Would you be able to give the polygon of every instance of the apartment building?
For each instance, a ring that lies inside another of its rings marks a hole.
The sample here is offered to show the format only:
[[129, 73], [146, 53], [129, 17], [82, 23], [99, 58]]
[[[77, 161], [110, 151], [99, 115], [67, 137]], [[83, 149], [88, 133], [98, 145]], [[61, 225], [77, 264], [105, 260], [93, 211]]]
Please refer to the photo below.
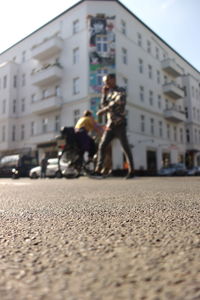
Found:
[[[28, 152], [40, 157], [45, 152], [52, 156], [57, 155], [58, 150], [55, 138], [61, 126], [73, 126], [85, 109], [91, 109], [94, 113], [98, 110], [103, 76], [110, 72], [116, 73], [118, 85], [125, 87], [127, 91], [127, 129], [130, 144], [134, 158], [135, 168], [153, 173], [163, 165], [178, 162], [186, 162], [189, 166], [200, 165], [200, 79], [199, 72], [140, 20], [120, 2], [116, 0], [82, 0], [28, 36], [0, 54], [0, 156], [10, 153], [21, 153]], [[115, 140], [112, 144], [113, 168], [118, 169], [123, 168], [124, 158], [119, 142]]]

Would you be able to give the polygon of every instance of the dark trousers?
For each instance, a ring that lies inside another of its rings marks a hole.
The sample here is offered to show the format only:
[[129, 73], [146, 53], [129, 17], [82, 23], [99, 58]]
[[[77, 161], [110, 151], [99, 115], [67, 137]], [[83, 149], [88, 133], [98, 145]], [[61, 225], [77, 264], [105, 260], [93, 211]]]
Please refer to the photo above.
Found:
[[89, 153], [89, 157], [92, 158], [96, 152], [96, 148], [94, 140], [88, 135], [87, 131], [81, 128], [80, 130], [76, 132], [76, 134], [79, 146], [82, 153], [87, 152]]
[[106, 151], [106, 148], [109, 144], [114, 138], [118, 138], [119, 139], [125, 155], [127, 161], [129, 165], [129, 172], [134, 171], [133, 159], [130, 147], [128, 141], [126, 131], [126, 127], [123, 123], [122, 125], [115, 126], [109, 130], [105, 131], [101, 139], [98, 150], [97, 166], [97, 170], [101, 170], [103, 165], [104, 160]]

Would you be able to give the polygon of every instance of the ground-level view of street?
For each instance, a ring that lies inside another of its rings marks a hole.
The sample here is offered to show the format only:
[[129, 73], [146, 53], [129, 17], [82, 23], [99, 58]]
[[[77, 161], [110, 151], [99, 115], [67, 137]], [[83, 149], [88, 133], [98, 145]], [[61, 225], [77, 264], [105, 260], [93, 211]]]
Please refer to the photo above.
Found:
[[121, 178], [110, 178], [99, 180], [82, 177], [78, 179], [44, 179], [32, 180], [28, 178], [21, 178], [17, 180], [1, 178], [0, 183], [0, 215], [1, 221], [0, 238], [1, 242], [0, 253], [1, 262], [0, 267], [0, 300], [7, 300], [146, 300], [200, 300], [200, 177], [139, 177], [132, 180], [125, 180]]

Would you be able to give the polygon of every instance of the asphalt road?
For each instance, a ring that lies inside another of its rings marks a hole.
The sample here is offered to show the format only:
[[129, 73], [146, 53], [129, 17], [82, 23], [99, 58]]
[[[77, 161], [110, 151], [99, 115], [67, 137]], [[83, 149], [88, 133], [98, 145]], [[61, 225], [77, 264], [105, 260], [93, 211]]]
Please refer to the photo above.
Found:
[[0, 300], [7, 300], [156, 300], [200, 300], [200, 177], [181, 177], [179, 178], [138, 178], [128, 181], [121, 178], [98, 180], [83, 178], [71, 180], [61, 179], [40, 179], [36, 180], [24, 179], [15, 180], [9, 179], [0, 179], [0, 218], [1, 222], [0, 237]]

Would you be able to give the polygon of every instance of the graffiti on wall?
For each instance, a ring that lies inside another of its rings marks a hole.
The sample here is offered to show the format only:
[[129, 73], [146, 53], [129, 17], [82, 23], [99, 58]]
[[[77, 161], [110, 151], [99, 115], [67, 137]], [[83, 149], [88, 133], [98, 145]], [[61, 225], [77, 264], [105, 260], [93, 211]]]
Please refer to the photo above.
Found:
[[90, 85], [90, 93], [94, 94], [98, 94], [101, 92], [102, 82], [102, 77], [108, 73], [115, 72], [115, 34], [114, 30], [115, 26], [115, 17], [110, 17], [103, 15], [99, 15], [95, 16], [88, 16], [89, 22], [89, 62], [90, 82], [89, 87]]

